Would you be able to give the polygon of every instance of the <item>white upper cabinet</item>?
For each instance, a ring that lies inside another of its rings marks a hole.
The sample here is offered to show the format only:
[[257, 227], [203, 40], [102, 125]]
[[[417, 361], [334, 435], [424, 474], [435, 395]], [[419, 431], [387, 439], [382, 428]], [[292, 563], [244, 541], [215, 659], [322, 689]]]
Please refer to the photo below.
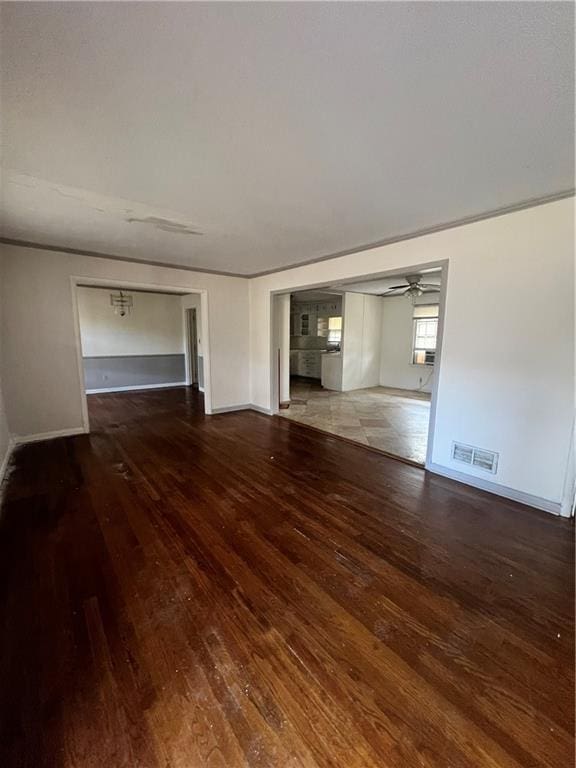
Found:
[[318, 336], [318, 320], [322, 318], [327, 318], [331, 316], [337, 316], [341, 314], [341, 305], [335, 301], [333, 302], [311, 303], [293, 303], [291, 307], [290, 324], [290, 334], [294, 336]]

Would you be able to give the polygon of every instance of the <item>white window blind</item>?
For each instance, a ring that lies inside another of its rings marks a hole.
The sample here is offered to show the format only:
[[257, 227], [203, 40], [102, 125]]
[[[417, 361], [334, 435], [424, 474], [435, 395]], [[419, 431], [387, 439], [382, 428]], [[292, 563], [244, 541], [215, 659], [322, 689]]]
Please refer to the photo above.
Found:
[[342, 316], [334, 316], [329, 318], [328, 323], [328, 345], [335, 345], [340, 344], [341, 340], [342, 330]]
[[418, 305], [414, 307], [413, 318], [438, 318], [439, 314], [439, 307], [436, 303], [436, 305]]

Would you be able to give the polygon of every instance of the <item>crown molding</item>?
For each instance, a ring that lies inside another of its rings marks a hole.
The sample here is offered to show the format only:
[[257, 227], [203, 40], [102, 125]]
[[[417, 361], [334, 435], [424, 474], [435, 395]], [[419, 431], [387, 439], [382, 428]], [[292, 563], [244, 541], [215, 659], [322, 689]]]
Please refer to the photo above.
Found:
[[365, 244], [348, 249], [324, 255], [307, 260], [267, 270], [247, 274], [231, 272], [158, 261], [147, 260], [30, 241], [0, 237], [0, 244], [99, 258], [207, 274], [246, 279], [251, 279], [266, 276], [357, 253], [437, 233], [547, 204], [574, 197], [576, 190], [573, 188], [548, 195], [529, 199], [510, 205], [439, 224]]
[[342, 257], [408, 240], [413, 239], [497, 217], [573, 197], [576, 193], [576, 189], [572, 189], [523, 201], [518, 203], [440, 224], [402, 234], [348, 249], [282, 267], [251, 274], [247, 277], [254, 278], [261, 277], [325, 261]]
[[0, 235], [0, 244], [26, 248], [98, 258], [137, 264], [168, 268], [200, 273], [247, 279], [252, 275], [210, 269], [160, 261], [140, 259], [93, 251], [31, 241], [27, 241], [2, 237]]

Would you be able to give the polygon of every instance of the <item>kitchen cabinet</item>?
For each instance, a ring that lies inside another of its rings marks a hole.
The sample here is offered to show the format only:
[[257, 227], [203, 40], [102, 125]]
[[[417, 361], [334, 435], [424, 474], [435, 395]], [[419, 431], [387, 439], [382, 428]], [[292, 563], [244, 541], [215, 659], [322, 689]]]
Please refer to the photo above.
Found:
[[300, 303], [292, 304], [290, 319], [290, 333], [294, 336], [318, 336], [318, 319], [341, 315], [341, 306], [338, 302]]
[[313, 322], [313, 318], [310, 312], [300, 313], [300, 320], [299, 335], [305, 336], [316, 335], [312, 332], [314, 329]]
[[321, 358], [321, 383], [323, 388], [336, 391], [342, 391], [342, 357], [341, 353], [330, 352], [332, 353], [324, 353]]
[[290, 374], [305, 377], [319, 379], [321, 378], [321, 350], [290, 350]]

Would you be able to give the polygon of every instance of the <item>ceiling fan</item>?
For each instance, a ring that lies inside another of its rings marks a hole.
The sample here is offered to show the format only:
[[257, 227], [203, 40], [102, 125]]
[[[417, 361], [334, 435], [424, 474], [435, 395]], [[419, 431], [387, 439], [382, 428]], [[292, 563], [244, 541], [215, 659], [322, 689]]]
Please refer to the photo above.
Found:
[[381, 296], [383, 297], [390, 296], [400, 296], [404, 295], [414, 298], [425, 293], [435, 293], [440, 291], [440, 286], [437, 284], [422, 283], [422, 274], [409, 274], [404, 277], [406, 284], [389, 287]]

